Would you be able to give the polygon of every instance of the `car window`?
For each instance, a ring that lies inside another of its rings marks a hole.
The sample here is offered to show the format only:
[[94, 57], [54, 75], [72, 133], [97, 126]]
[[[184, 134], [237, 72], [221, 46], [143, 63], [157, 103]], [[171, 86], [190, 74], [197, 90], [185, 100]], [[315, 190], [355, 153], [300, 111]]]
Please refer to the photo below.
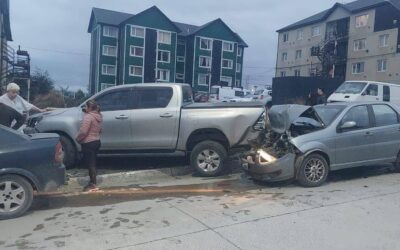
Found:
[[99, 105], [102, 112], [107, 111], [127, 110], [133, 108], [133, 92], [129, 89], [123, 89], [115, 91], [107, 92], [100, 96], [95, 99], [96, 101]]
[[235, 91], [235, 96], [238, 97], [244, 97], [244, 92], [242, 91]]
[[383, 101], [389, 102], [390, 100], [390, 87], [388, 86], [383, 86]]
[[157, 87], [153, 88], [139, 88], [135, 90], [137, 99], [137, 108], [140, 109], [164, 108], [168, 105], [172, 97], [173, 93], [173, 91], [171, 87]]
[[[183, 104], [193, 103], [194, 99], [193, 101], [193, 96], [192, 89], [189, 87], [182, 87], [182, 90]], [[204, 94], [200, 93], [198, 95], [200, 96]]]
[[350, 130], [358, 129], [362, 129], [370, 127], [370, 123], [368, 110], [366, 106], [362, 105], [363, 106], [357, 106], [350, 109], [345, 115], [342, 120], [341, 124], [352, 121], [356, 123], [356, 126]]
[[373, 96], [378, 96], [378, 85], [374, 84], [370, 84], [367, 88], [365, 92], [366, 95]]
[[398, 124], [399, 122], [397, 113], [390, 107], [386, 105], [372, 105], [373, 111], [374, 111], [376, 126], [384, 126]]
[[344, 82], [343, 84], [339, 86], [339, 87], [335, 92], [335, 93], [350, 94], [356, 94], [361, 93], [361, 92], [365, 87], [367, 83], [363, 82]]

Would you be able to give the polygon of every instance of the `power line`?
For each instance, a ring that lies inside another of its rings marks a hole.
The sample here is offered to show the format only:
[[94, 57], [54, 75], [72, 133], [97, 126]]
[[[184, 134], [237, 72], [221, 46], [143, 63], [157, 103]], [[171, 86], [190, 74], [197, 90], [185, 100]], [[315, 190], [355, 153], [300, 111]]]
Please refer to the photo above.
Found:
[[51, 53], [55, 53], [64, 54], [80, 56], [85, 56], [89, 57], [91, 55], [80, 52], [65, 51], [55, 50], [39, 48], [29, 47], [24, 47], [30, 50], [34, 50], [46, 52]]

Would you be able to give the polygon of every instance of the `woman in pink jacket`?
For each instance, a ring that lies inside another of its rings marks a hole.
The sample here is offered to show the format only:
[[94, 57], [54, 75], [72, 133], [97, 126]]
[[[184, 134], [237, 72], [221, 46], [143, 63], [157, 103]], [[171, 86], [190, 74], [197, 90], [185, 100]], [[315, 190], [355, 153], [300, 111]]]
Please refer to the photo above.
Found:
[[100, 139], [102, 120], [102, 116], [100, 112], [100, 108], [98, 104], [93, 100], [86, 101], [85, 113], [81, 125], [79, 133], [76, 139], [77, 142], [81, 144], [82, 148], [83, 156], [83, 160], [84, 164], [88, 167], [90, 180], [89, 184], [84, 188], [84, 191], [93, 191], [98, 190], [96, 180], [96, 157], [98, 152], [101, 145]]

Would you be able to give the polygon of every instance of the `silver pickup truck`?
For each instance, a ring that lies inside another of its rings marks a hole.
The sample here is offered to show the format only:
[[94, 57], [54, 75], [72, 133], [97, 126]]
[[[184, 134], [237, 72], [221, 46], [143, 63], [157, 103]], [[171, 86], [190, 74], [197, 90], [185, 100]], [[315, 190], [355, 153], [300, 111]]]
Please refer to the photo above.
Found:
[[[193, 102], [191, 86], [185, 84], [153, 83], [124, 85], [109, 88], [91, 97], [100, 105], [103, 117], [100, 156], [190, 156], [190, 163], [202, 176], [214, 176], [221, 172], [228, 155], [234, 148], [238, 148], [248, 145], [248, 139], [255, 139], [262, 128], [264, 108], [260, 103], [228, 103], [214, 104], [208, 103], [202, 104]], [[54, 132], [60, 135], [65, 153], [65, 164], [68, 168], [74, 166], [79, 158], [80, 146], [74, 139], [78, 133], [83, 114], [82, 106], [73, 108], [61, 109], [31, 117], [28, 121], [28, 129], [38, 132]]]

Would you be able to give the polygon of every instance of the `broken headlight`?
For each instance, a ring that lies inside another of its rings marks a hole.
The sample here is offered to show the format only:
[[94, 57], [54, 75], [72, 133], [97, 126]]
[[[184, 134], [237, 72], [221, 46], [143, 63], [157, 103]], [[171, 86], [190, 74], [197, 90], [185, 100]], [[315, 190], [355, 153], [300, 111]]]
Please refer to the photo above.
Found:
[[264, 164], [271, 163], [277, 160], [277, 159], [268, 153], [261, 149], [257, 151], [258, 159], [258, 160], [260, 164]]

